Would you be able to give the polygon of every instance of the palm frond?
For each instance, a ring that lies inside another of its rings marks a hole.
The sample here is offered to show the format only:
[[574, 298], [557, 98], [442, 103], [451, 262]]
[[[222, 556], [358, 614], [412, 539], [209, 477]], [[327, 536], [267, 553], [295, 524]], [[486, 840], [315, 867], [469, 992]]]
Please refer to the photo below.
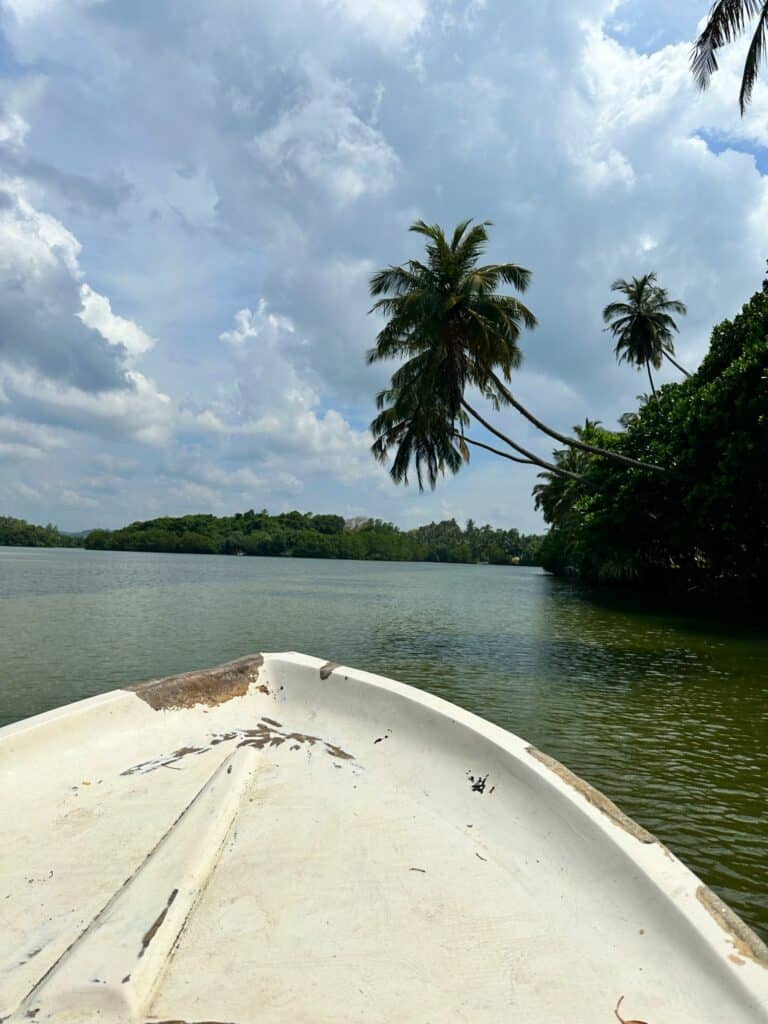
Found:
[[707, 88], [711, 76], [718, 68], [716, 53], [718, 49], [732, 42], [746, 31], [747, 25], [758, 11], [761, 5], [760, 0], [718, 0], [712, 6], [707, 23], [695, 43], [691, 55], [691, 68], [698, 87], [703, 90]]
[[692, 50], [690, 60], [691, 70], [698, 88], [703, 91], [708, 87], [711, 77], [719, 68], [717, 53], [723, 46], [731, 43], [746, 32], [751, 21], [757, 16], [758, 24], [751, 41], [744, 66], [739, 97], [740, 112], [743, 116], [750, 101], [761, 63], [765, 54], [768, 32], [768, 0], [718, 0], [712, 7], [706, 25], [697, 39]]
[[768, 31], [768, 1], [762, 7], [758, 20], [757, 27], [752, 38], [745, 62], [739, 98], [740, 111], [743, 116], [751, 98], [754, 86], [758, 76], [760, 66], [765, 54]]
[[627, 317], [632, 315], [632, 307], [627, 303], [614, 302], [607, 305], [603, 311], [603, 321], [607, 324], [619, 317]]
[[503, 282], [510, 285], [520, 292], [525, 292], [530, 284], [532, 276], [531, 271], [514, 263], [507, 263], [505, 264], [495, 265], [494, 269]]
[[458, 223], [454, 231], [450, 245], [451, 250], [455, 252], [459, 246], [462, 238], [467, 229], [472, 222], [472, 218], [470, 218]]

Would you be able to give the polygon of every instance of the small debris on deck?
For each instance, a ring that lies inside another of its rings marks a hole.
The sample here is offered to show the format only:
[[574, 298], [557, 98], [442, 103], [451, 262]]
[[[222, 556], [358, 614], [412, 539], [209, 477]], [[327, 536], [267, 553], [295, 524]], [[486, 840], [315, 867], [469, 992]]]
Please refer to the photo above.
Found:
[[471, 788], [473, 792], [484, 793], [486, 788], [487, 781], [489, 776], [487, 772], [485, 776], [474, 776], [468, 771], [467, 775], [471, 784]]

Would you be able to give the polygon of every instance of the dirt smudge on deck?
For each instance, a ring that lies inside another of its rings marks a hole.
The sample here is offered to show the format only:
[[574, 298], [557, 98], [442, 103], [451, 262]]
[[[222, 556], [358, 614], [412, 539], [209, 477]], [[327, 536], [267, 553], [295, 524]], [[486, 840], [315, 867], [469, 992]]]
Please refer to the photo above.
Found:
[[331, 758], [343, 761], [354, 761], [355, 757], [340, 746], [319, 736], [288, 730], [267, 717], [263, 717], [254, 728], [233, 729], [224, 733], [212, 734], [207, 745], [198, 747], [188, 746], [132, 766], [119, 773], [123, 776], [148, 773], [163, 767], [177, 769], [177, 763], [190, 756], [198, 756], [223, 743], [236, 741], [236, 747], [253, 747], [257, 749], [277, 748], [290, 741], [290, 751], [297, 751], [305, 747], [322, 749]]

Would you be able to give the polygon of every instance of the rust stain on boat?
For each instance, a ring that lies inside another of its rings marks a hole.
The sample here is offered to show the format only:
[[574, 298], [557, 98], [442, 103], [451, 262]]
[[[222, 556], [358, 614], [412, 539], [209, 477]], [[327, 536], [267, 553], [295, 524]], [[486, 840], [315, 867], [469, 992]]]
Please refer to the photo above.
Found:
[[251, 685], [257, 681], [263, 658], [260, 654], [239, 659], [212, 669], [187, 673], [141, 683], [126, 688], [138, 696], [155, 710], [171, 710], [194, 707], [201, 704], [215, 706], [245, 695]]
[[641, 842], [647, 844], [657, 843], [661, 846], [655, 836], [630, 818], [607, 797], [555, 759], [532, 746], [528, 746], [526, 751], [533, 757], [548, 768], [579, 793], [591, 804], [612, 820], [615, 824]]
[[697, 890], [696, 895], [698, 900], [727, 935], [737, 954], [729, 957], [735, 964], [744, 963], [742, 958], [746, 958], [763, 967], [768, 968], [768, 948], [756, 934], [708, 887], [702, 884]]
[[319, 673], [321, 680], [327, 680], [334, 670], [340, 667], [338, 663], [330, 661], [320, 667]]

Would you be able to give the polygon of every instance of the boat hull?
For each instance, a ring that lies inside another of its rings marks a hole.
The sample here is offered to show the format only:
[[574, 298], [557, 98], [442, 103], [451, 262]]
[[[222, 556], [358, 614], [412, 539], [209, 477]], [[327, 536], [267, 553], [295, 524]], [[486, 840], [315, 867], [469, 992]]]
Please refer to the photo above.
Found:
[[622, 1017], [660, 1024], [768, 1022], [768, 953], [758, 938], [665, 847], [584, 781], [521, 739], [444, 701], [391, 680], [295, 654], [264, 654], [215, 669], [115, 691], [0, 730], [0, 764], [6, 837], [0, 857], [0, 1016], [21, 1022], [284, 1022], [532, 1022], [590, 1024]]

